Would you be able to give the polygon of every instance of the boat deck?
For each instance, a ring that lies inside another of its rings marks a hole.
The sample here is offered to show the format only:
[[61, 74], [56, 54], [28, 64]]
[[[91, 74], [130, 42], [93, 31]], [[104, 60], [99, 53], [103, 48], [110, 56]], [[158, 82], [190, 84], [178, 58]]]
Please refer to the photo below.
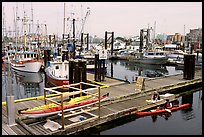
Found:
[[[100, 106], [97, 104], [77, 110], [73, 112], [65, 112], [66, 117], [64, 123], [66, 128], [53, 131], [50, 129], [46, 129], [44, 126], [47, 121], [45, 120], [49, 119], [56, 122], [61, 125], [61, 116], [57, 115], [51, 116], [44, 118], [40, 118], [36, 119], [26, 118], [17, 112], [26, 108], [30, 108], [42, 105], [44, 104], [44, 99], [38, 99], [26, 101], [18, 102], [15, 103], [16, 125], [9, 126], [7, 120], [7, 112], [6, 105], [2, 106], [2, 134], [5, 135], [43, 135], [66, 134], [73, 134], [86, 129], [97, 126], [102, 124], [134, 113], [138, 111], [142, 111], [165, 103], [165, 100], [162, 100], [155, 103], [147, 103], [145, 100], [150, 98], [151, 95], [154, 90], [158, 90], [160, 94], [169, 93], [174, 93], [175, 91], [182, 90], [193, 89], [201, 86], [202, 80], [202, 73], [199, 69], [195, 73], [195, 77], [191, 80], [187, 80], [183, 79], [183, 74], [176, 75], [157, 78], [151, 79], [145, 79], [144, 84], [144, 89], [140, 90], [136, 90], [136, 82], [129, 83], [106, 77], [101, 83], [108, 85], [108, 87], [100, 89], [101, 95], [109, 92], [109, 98], [101, 102]], [[89, 80], [93, 80], [94, 75], [87, 75]], [[85, 117], [85, 119], [81, 121], [78, 119], [81, 117]], [[172, 101], [176, 98], [171, 98], [170, 101]]]

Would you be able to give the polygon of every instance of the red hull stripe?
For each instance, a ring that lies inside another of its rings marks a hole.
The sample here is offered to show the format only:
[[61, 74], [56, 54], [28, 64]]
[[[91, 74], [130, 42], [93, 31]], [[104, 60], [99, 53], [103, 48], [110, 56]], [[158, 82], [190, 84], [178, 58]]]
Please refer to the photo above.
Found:
[[[168, 111], [164, 109], [156, 109], [155, 111], [149, 112], [151, 111], [143, 112], [136, 112], [136, 115], [141, 116], [145, 116], [157, 114], [163, 113]], [[169, 108], [169, 110], [174, 111], [181, 109], [186, 108], [190, 106], [189, 102], [188, 104], [183, 104], [176, 107]]]
[[[31, 111], [25, 112], [21, 112], [21, 114], [42, 114], [49, 113], [57, 111], [60, 111], [61, 110], [61, 106], [57, 106], [55, 107], [43, 110]], [[73, 108], [86, 105], [89, 104], [99, 101], [98, 97], [97, 99], [94, 99], [90, 100], [77, 103], [73, 104], [66, 105], [64, 106], [64, 110], [67, 109]], [[101, 97], [100, 96], [100, 100], [107, 97], [109, 95], [105, 95]]]

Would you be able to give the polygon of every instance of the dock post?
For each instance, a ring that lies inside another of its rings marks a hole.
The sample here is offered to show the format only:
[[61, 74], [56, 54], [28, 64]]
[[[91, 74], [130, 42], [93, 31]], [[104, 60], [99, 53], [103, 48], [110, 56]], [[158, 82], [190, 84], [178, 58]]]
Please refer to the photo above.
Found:
[[[80, 72], [80, 78], [81, 76], [80, 81], [81, 83], [81, 81], [86, 83], [87, 82], [87, 78], [86, 67], [86, 60], [80, 60], [79, 64]], [[82, 89], [86, 89], [86, 85], [82, 85]]]
[[111, 42], [111, 57], [113, 54], [113, 50], [114, 46], [113, 48], [114, 44], [114, 32], [110, 33], [112, 34], [111, 39], [112, 37]]
[[105, 31], [105, 49], [107, 49], [107, 33], [109, 32]]
[[79, 71], [80, 73], [79, 68], [79, 60], [76, 60], [75, 58], [74, 63], [74, 83], [79, 83], [80, 81], [80, 76]]
[[100, 104], [101, 106], [100, 101], [100, 95], [101, 97], [100, 92], [100, 86], [98, 86], [98, 94], [99, 104], [98, 108], [99, 106], [98, 111], [98, 117], [100, 121]]
[[[69, 61], [69, 84], [73, 84], [74, 83], [73, 78], [73, 73], [74, 65], [74, 61], [75, 60], [71, 59]], [[72, 92], [72, 88], [70, 88], [69, 91]]]
[[95, 54], [95, 71], [94, 80], [97, 81], [98, 81], [98, 72], [99, 74], [98, 66], [99, 58], [99, 54]]
[[195, 55], [193, 54], [188, 54], [184, 55], [184, 68], [183, 73], [184, 71], [183, 75], [183, 79], [191, 80], [194, 79], [195, 71]]
[[142, 28], [140, 31], [140, 42], [139, 51], [141, 54], [143, 47], [143, 43], [144, 33], [143, 35], [144, 31]]
[[111, 76], [113, 79], [113, 62], [111, 62]]
[[100, 60], [102, 61], [102, 81], [106, 80], [105, 79], [105, 74], [106, 70], [105, 65], [105, 59]]
[[15, 120], [15, 107], [14, 100], [14, 96], [8, 96], [6, 97], [7, 101], [7, 104], [6, 102], [7, 108], [8, 121], [8, 125], [10, 126], [12, 126], [16, 125]]
[[48, 63], [46, 62], [50, 61], [50, 57], [51, 51], [50, 49], [48, 50], [44, 50], [44, 67], [46, 68], [48, 65]]
[[11, 72], [10, 63], [8, 66], [9, 70], [8, 75], [8, 79], [9, 89], [7, 97], [6, 95], [6, 100], [7, 104], [6, 102], [7, 113], [8, 119], [7, 118], [8, 122], [8, 125], [11, 126], [15, 125], [16, 124], [15, 121], [15, 106], [14, 99], [13, 90], [12, 83], [11, 78], [12, 80], [11, 76]]
[[87, 50], [89, 50], [89, 33], [87, 33], [87, 38], [86, 36], [87, 40]]

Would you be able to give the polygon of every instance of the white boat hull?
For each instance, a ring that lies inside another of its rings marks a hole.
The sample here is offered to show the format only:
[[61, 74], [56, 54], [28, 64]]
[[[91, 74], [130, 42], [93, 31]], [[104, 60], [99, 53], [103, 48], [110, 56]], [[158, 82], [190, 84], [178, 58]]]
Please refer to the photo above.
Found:
[[169, 58], [165, 57], [163, 58], [137, 58], [133, 61], [140, 63], [149, 64], [163, 64], [167, 63], [168, 59]]
[[21, 64], [16, 64], [11, 62], [11, 67], [16, 70], [20, 71], [31, 72], [39, 72], [40, 69], [42, 65], [42, 62], [41, 62], [35, 61], [37, 62], [28, 62]]

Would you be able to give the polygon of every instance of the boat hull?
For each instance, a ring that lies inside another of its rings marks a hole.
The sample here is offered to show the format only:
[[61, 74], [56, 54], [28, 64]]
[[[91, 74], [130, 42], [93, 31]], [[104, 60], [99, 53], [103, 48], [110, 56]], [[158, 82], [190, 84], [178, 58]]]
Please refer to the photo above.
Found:
[[52, 75], [50, 69], [52, 68], [49, 67], [45, 69], [47, 81], [54, 86], [58, 86], [67, 85], [69, 84], [69, 82], [68, 78], [62, 78], [64, 77], [58, 78], [60, 77], [54, 77], [56, 76]]
[[[20, 113], [30, 118], [36, 118], [43, 117], [51, 115], [60, 113], [62, 112], [61, 110], [61, 106], [58, 106], [48, 109], [35, 111], [21, 112]], [[95, 99], [84, 101], [77, 103], [66, 105], [64, 105], [64, 107], [63, 111], [65, 112], [70, 111], [81, 108], [83, 107], [92, 105], [98, 102], [103, 100], [107, 98], [109, 94], [106, 94], [102, 96], [101, 95], [100, 99], [97, 98]]]
[[167, 57], [162, 57], [164, 58], [137, 58], [133, 60], [138, 63], [151, 64], [158, 64], [156, 65], [161, 64], [159, 65], [167, 63], [168, 59]]
[[27, 60], [27, 62], [17, 63], [13, 61], [11, 63], [11, 68], [12, 68], [19, 71], [30, 72], [39, 72], [40, 69], [42, 65], [42, 62], [40, 61], [32, 61], [28, 62]]
[[139, 112], [136, 112], [136, 115], [139, 116], [147, 116], [152, 115], [164, 113], [169, 111], [167, 110], [176, 111], [180, 109], [183, 109], [188, 107], [191, 105], [188, 103], [186, 104], [184, 104], [167, 109], [169, 110], [165, 109], [157, 109], [154, 111]]

